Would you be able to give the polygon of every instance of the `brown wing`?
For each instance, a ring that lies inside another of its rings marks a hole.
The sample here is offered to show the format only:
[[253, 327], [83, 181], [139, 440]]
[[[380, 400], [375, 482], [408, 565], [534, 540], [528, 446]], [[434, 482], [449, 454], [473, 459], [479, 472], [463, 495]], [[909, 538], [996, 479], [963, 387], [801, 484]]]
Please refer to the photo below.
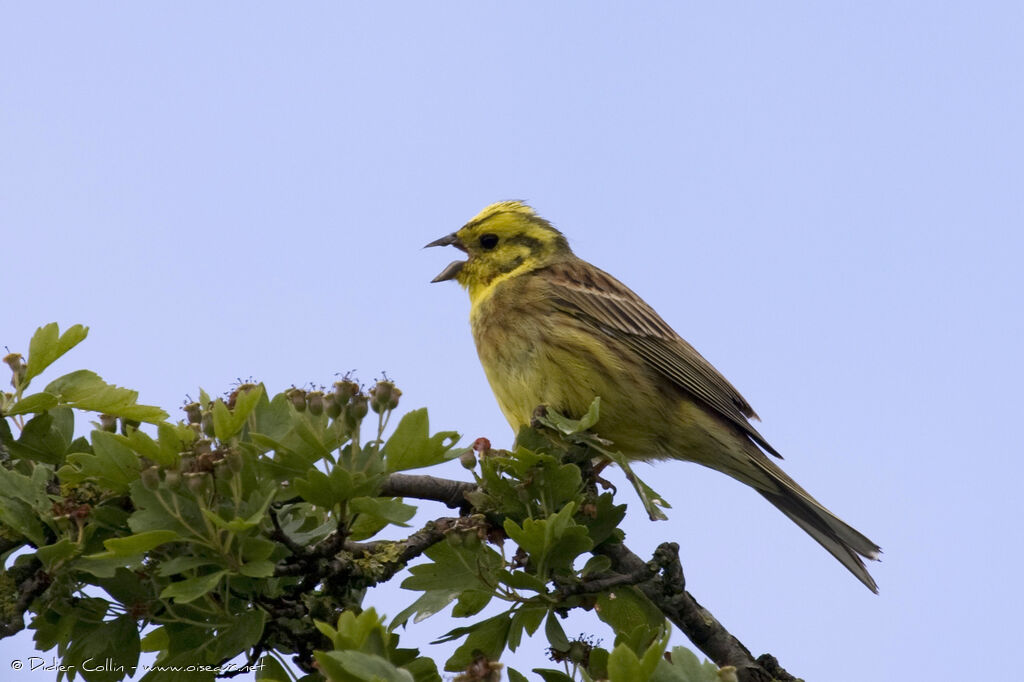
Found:
[[723, 376], [687, 342], [683, 339], [643, 300], [619, 281], [602, 271], [577, 259], [547, 267], [554, 290], [554, 302], [566, 312], [586, 321], [597, 329], [614, 337], [626, 344], [663, 375], [692, 396], [737, 426], [768, 452], [776, 456], [782, 457], [747, 420], [758, 417], [749, 404]]

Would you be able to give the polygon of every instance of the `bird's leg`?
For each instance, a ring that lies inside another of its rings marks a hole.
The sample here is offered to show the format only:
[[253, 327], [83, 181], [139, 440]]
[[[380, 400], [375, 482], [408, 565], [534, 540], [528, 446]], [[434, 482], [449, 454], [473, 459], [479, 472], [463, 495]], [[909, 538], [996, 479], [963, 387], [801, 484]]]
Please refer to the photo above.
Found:
[[591, 472], [594, 481], [598, 484], [605, 490], [611, 490], [613, 494], [617, 494], [617, 490], [614, 484], [600, 476], [600, 473], [613, 462], [609, 459], [601, 459], [593, 468]]

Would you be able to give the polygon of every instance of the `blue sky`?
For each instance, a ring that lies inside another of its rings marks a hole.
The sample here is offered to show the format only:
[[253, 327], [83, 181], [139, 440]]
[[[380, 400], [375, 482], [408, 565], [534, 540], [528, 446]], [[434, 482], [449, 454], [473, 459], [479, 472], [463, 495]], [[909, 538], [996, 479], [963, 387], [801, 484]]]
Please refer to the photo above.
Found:
[[[1022, 296], [1024, 8], [1018, 3], [774, 3], [770, 4], [460, 3], [232, 3], [5, 4], [0, 13], [0, 273], [6, 294], [0, 343], [23, 351], [34, 328], [49, 321], [90, 325], [90, 338], [55, 370], [87, 367], [172, 411], [201, 386], [216, 393], [251, 375], [275, 391], [353, 369], [367, 382], [386, 370], [404, 391], [403, 407], [429, 406], [433, 427], [512, 443], [475, 356], [467, 322], [468, 300], [455, 285], [428, 282], [454, 255], [420, 249], [497, 199], [525, 198], [566, 233], [575, 251], [635, 289], [739, 388], [765, 421], [758, 428], [786, 456], [785, 469], [834, 511], [884, 546], [884, 561], [872, 567], [882, 593], [875, 597], [763, 499], [721, 475], [679, 462], [640, 469], [674, 505], [669, 522], [648, 523], [629, 495], [628, 545], [643, 555], [668, 538], [679, 542], [690, 591], [756, 653], [771, 652], [793, 673], [810, 680], [963, 679], [999, 665], [990, 653], [1019, 650], [1020, 475]], [[0, 642], [0, 668], [33, 652], [25, 635]], [[437, 616], [402, 640], [420, 646], [452, 624]], [[546, 664], [538, 641], [516, 655], [519, 669]], [[415, 595], [393, 590], [379, 599], [394, 614]], [[583, 618], [567, 628], [611, 639], [601, 625]], [[17, 679], [51, 679], [52, 674], [22, 672]]]

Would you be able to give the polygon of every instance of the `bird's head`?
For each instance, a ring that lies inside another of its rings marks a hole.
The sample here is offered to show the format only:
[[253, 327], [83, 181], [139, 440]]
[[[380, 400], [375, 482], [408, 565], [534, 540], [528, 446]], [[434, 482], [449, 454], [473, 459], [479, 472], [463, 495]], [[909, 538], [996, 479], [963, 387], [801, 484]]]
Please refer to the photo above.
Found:
[[498, 282], [545, 266], [571, 254], [566, 238], [546, 220], [537, 215], [531, 207], [520, 201], [502, 201], [489, 206], [458, 230], [425, 246], [454, 246], [468, 254], [468, 259], [454, 261], [431, 281], [436, 282], [454, 279], [469, 290], [470, 296], [473, 301]]

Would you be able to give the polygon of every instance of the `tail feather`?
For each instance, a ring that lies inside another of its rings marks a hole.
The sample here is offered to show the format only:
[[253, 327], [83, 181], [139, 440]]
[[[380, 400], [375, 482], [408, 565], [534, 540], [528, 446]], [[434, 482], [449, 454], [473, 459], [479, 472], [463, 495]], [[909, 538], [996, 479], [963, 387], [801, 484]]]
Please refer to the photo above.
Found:
[[861, 534], [822, 508], [814, 509], [787, 495], [758, 490], [765, 498], [803, 529], [837, 559], [856, 577], [874, 593], [878, 594], [878, 586], [868, 571], [860, 555], [876, 560], [881, 549]]
[[826, 509], [762, 453], [758, 452], [751, 458], [757, 467], [771, 482], [770, 486], [759, 484], [754, 486], [758, 492], [799, 526], [842, 563], [845, 567], [874, 593], [878, 593], [878, 588], [861, 558], [877, 560], [882, 550], [879, 546]]

